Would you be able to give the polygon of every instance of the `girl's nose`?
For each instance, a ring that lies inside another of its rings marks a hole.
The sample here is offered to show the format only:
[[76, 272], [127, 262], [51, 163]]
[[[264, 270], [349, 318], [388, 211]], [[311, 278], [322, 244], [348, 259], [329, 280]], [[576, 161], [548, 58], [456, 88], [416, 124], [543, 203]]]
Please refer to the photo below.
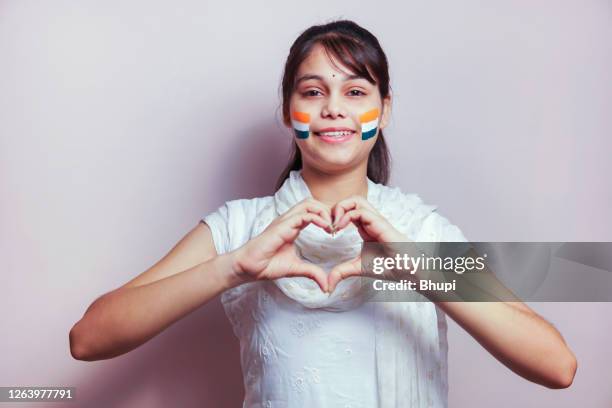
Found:
[[345, 109], [341, 106], [340, 102], [337, 97], [331, 96], [329, 97], [326, 104], [323, 108], [322, 113], [323, 117], [327, 117], [333, 119], [339, 116], [342, 117], [346, 117]]

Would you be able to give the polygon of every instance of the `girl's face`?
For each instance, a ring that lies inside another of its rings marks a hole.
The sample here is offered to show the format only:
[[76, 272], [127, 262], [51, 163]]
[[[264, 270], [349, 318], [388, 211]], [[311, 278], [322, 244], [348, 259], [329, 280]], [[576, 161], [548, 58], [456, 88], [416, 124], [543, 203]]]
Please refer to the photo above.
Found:
[[378, 136], [379, 130], [387, 126], [390, 110], [390, 96], [382, 100], [377, 85], [369, 83], [365, 78], [356, 76], [346, 68], [340, 70], [332, 64], [321, 45], [316, 44], [310, 54], [299, 67], [295, 86], [290, 102], [290, 122], [285, 124], [292, 128], [296, 142], [301, 152], [303, 164], [311, 166], [323, 171], [337, 171], [367, 163], [368, 156]]

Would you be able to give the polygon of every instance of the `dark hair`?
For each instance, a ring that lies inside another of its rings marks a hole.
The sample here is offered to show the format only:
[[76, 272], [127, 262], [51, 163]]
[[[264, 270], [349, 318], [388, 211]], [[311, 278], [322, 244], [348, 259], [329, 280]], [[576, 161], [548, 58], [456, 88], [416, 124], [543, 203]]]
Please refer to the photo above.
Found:
[[[355, 73], [363, 77], [373, 84], [377, 84], [382, 99], [389, 95], [390, 91], [388, 65], [386, 56], [375, 36], [351, 20], [340, 20], [321, 25], [315, 25], [302, 32], [292, 45], [285, 65], [282, 83], [282, 112], [285, 123], [290, 123], [289, 103], [294, 89], [296, 76], [300, 65], [307, 57], [315, 44], [322, 45], [327, 55], [331, 55]], [[379, 129], [378, 137], [368, 157], [367, 176], [374, 182], [386, 185], [389, 179], [391, 157], [384, 139], [382, 129]], [[292, 153], [288, 164], [283, 171], [277, 182], [276, 189], [280, 188], [289, 175], [290, 171], [302, 169], [302, 162], [301, 153], [294, 139], [292, 147]]]

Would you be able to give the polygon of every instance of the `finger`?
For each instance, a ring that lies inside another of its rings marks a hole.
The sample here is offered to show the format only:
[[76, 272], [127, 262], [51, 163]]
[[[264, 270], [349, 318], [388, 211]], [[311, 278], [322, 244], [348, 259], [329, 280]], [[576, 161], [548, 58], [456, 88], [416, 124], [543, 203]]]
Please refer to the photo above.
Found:
[[362, 239], [366, 242], [373, 240], [373, 239], [367, 232], [359, 222], [357, 225], [358, 232]]
[[301, 213], [296, 215], [295, 215], [291, 221], [292, 228], [299, 230], [297, 231], [304, 229], [308, 224], [312, 223], [322, 228], [326, 228], [328, 225], [327, 221], [317, 214], [309, 213]]
[[313, 223], [322, 228], [326, 228], [328, 225], [326, 221], [317, 214], [307, 213], [299, 213], [283, 221], [280, 225], [281, 232], [280, 233], [285, 242], [293, 242], [299, 234], [301, 230], [305, 228], [308, 224]]
[[331, 271], [328, 276], [328, 284], [329, 292], [333, 293], [337, 285], [340, 281], [349, 277], [354, 276], [361, 275], [361, 256], [358, 256], [350, 260], [340, 264], [334, 267]]
[[315, 199], [313, 199], [308, 201], [308, 203], [306, 206], [306, 210], [309, 212], [315, 213], [319, 215], [323, 218], [327, 220], [328, 224], [332, 224], [331, 214], [331, 210], [329, 206]]
[[300, 276], [309, 278], [315, 281], [319, 286], [323, 292], [328, 292], [328, 284], [327, 275], [321, 268], [314, 264], [303, 262], [301, 262], [294, 266], [287, 272], [286, 276]]
[[368, 209], [372, 211], [374, 208], [368, 200], [362, 196], [358, 195], [354, 195], [346, 199], [339, 201], [334, 207], [332, 211], [332, 217], [335, 225], [340, 218], [347, 212], [351, 210], [351, 209], [364, 208]]
[[335, 205], [332, 212], [333, 226], [335, 230], [340, 230], [338, 222], [344, 215], [348, 211], [352, 209], [356, 208], [356, 203], [352, 202], [342, 201]]
[[361, 208], [358, 208], [347, 211], [336, 223], [336, 228], [341, 229], [345, 227], [351, 222], [359, 223], [365, 229], [367, 229], [367, 226], [375, 222], [375, 215], [370, 211], [366, 209]]
[[338, 226], [335, 228], [345, 228], [349, 223], [353, 223], [357, 228], [360, 235], [365, 241], [385, 241], [385, 237], [388, 239], [393, 236], [385, 233], [385, 232], [389, 225], [388, 222], [377, 213], [374, 213], [364, 208], [360, 209], [354, 209], [347, 212], [338, 222]]
[[297, 204], [288, 210], [285, 214], [291, 216], [303, 212], [310, 212], [321, 215], [323, 217], [331, 221], [331, 214], [329, 206], [317, 200], [312, 197], [308, 197], [301, 201]]
[[299, 203], [283, 214], [283, 217], [288, 218], [297, 214], [307, 212], [319, 215], [326, 220], [331, 227], [332, 221], [331, 212], [331, 208], [327, 205], [311, 197], [303, 200]]

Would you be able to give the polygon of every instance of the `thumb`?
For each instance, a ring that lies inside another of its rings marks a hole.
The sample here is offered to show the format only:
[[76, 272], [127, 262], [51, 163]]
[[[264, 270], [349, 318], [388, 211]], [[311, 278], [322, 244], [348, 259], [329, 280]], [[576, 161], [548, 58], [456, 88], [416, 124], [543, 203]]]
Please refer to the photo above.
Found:
[[323, 292], [328, 292], [328, 282], [327, 275], [323, 269], [314, 264], [303, 262], [299, 262], [287, 272], [286, 276], [301, 276], [309, 278], [314, 280], [320, 287]]
[[328, 282], [329, 292], [332, 293], [335, 289], [338, 283], [342, 280], [348, 277], [353, 276], [359, 275], [362, 273], [361, 268], [361, 255], [358, 256], [340, 264], [336, 265], [331, 271], [328, 277]]

